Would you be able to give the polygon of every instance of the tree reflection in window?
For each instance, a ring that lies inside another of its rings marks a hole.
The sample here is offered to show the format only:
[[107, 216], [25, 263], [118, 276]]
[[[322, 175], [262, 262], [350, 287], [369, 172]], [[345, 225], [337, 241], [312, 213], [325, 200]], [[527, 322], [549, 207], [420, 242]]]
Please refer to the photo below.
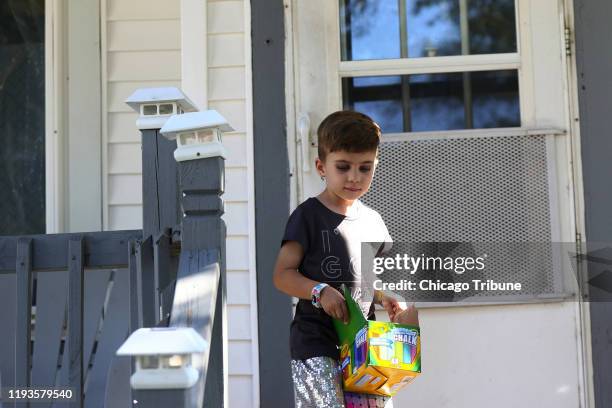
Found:
[[0, 203], [0, 235], [45, 233], [45, 175], [44, 124], [45, 116], [44, 93], [44, 0], [5, 0], [0, 3], [0, 130], [1, 134], [0, 155], [0, 189], [2, 196]]
[[340, 21], [341, 57], [343, 61], [358, 60], [424, 57], [505, 53], [517, 52], [515, 9], [514, 0], [340, 0]]
[[450, 130], [476, 128], [517, 127], [521, 124], [519, 103], [518, 74], [516, 70], [489, 71], [391, 76], [343, 78], [343, 102], [344, 108], [363, 112], [373, 117], [379, 124], [384, 133]]

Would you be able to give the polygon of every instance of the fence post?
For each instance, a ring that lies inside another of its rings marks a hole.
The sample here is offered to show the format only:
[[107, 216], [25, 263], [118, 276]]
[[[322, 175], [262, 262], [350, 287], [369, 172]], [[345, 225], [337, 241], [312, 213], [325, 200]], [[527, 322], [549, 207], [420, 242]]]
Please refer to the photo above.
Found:
[[[141, 133], [142, 153], [143, 242], [151, 235], [153, 245], [163, 240], [170, 241], [171, 237], [164, 233], [168, 227], [174, 229], [181, 221], [179, 205], [178, 180], [177, 164], [172, 155], [176, 145], [160, 135], [160, 129], [172, 115], [195, 111], [195, 106], [179, 89], [172, 87], [146, 88], [136, 90], [125, 102], [140, 114], [136, 124]], [[156, 326], [166, 314], [161, 308], [160, 293], [166, 289], [163, 285], [173, 281], [174, 276], [170, 276], [171, 268], [156, 268], [152, 264], [151, 267], [141, 271], [143, 280], [153, 282], [145, 287], [154, 286], [154, 292], [144, 291], [142, 302], [145, 327]]]
[[[17, 240], [16, 274], [17, 294], [17, 322], [15, 356], [15, 386], [25, 388], [30, 386], [31, 346], [31, 316], [32, 294], [32, 238], [22, 237]], [[28, 406], [28, 403], [17, 404], [24, 407]]]
[[[225, 253], [226, 226], [221, 218], [224, 211], [222, 196], [224, 189], [224, 163], [227, 153], [221, 142], [221, 133], [233, 130], [222, 116], [213, 110], [172, 117], [162, 128], [161, 133], [170, 140], [176, 140], [177, 146], [174, 156], [179, 165], [182, 218], [182, 250], [173, 306], [172, 326], [191, 326], [211, 344], [208, 352], [204, 354], [202, 377], [196, 393], [205, 406], [221, 407], [227, 403], [225, 389], [228, 380], [227, 371], [227, 327]], [[183, 285], [180, 279], [184, 277], [189, 277]], [[198, 300], [193, 298], [194, 293], [200, 293]]]

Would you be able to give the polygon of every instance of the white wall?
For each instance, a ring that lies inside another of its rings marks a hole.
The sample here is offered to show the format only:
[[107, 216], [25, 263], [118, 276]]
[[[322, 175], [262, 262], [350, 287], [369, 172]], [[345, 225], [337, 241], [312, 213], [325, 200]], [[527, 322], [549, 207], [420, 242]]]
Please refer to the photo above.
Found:
[[141, 179], [142, 171], [140, 134], [135, 125], [137, 114], [123, 102], [135, 89], [143, 87], [180, 86], [180, 1], [148, 0], [102, 0], [102, 37], [103, 109], [102, 113], [103, 131], [103, 212], [104, 228], [110, 230], [142, 228], [142, 200]]
[[422, 343], [422, 375], [393, 398], [395, 407], [449, 408], [456, 407], [484, 407], [509, 408], [513, 407], [572, 408], [581, 406], [581, 364], [580, 347], [575, 329], [577, 325], [576, 302], [557, 302], [548, 304], [525, 305], [484, 306], [424, 309], [420, 311]]
[[[228, 119], [235, 131], [224, 135], [223, 141], [229, 153], [226, 162], [225, 220], [227, 225], [227, 246], [229, 366], [229, 404], [231, 408], [258, 406], [256, 309], [254, 255], [254, 199], [253, 186], [250, 63], [249, 3], [241, 0], [208, 1], [206, 12], [206, 43], [204, 49], [207, 55], [206, 89], [201, 89], [209, 109], [215, 109]], [[147, 0], [105, 0], [103, 11], [103, 37], [104, 151], [103, 171], [105, 188], [104, 225], [107, 230], [141, 228], [142, 212], [140, 135], [135, 125], [137, 116], [123, 101], [138, 87], [181, 86], [181, 60], [190, 61], [190, 55], [181, 55], [181, 1]]]
[[226, 191], [224, 197], [226, 212], [225, 219], [228, 227], [227, 250], [229, 343], [229, 408], [253, 407], [258, 405], [258, 358], [254, 255], [254, 209], [251, 114], [252, 110], [250, 74], [251, 70], [250, 59], [250, 5], [248, 1], [239, 0], [209, 1], [207, 9], [207, 59], [208, 65], [207, 100], [209, 109], [215, 109], [225, 116], [236, 130], [224, 136], [224, 145], [229, 149], [229, 156], [226, 162]]

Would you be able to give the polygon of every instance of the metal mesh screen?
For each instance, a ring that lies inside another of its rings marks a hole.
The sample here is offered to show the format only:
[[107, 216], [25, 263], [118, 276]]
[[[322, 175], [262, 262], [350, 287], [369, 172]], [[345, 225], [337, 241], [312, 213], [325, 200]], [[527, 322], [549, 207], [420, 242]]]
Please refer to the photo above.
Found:
[[[381, 144], [379, 162], [371, 189], [363, 198], [363, 202], [380, 212], [394, 241], [410, 243], [439, 242], [539, 242], [518, 255], [515, 249], [498, 249], [485, 277], [506, 281], [511, 277], [523, 282], [523, 290], [516, 294], [531, 295], [555, 292], [551, 245], [541, 245], [551, 241], [551, 212], [548, 161], [545, 135], [531, 136], [517, 136], [455, 138], [409, 141], [385, 142]], [[386, 279], [402, 279], [406, 276], [391, 276]]]

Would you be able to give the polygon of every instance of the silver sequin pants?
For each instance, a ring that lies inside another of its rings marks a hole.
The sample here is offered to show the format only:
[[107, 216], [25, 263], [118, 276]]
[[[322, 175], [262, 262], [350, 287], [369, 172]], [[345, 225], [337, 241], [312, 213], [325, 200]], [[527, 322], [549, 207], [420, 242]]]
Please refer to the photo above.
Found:
[[344, 393], [342, 389], [342, 381], [338, 363], [334, 359], [327, 357], [316, 357], [304, 360], [291, 360], [291, 366], [295, 397], [295, 408], [392, 408], [391, 398], [364, 394]]

